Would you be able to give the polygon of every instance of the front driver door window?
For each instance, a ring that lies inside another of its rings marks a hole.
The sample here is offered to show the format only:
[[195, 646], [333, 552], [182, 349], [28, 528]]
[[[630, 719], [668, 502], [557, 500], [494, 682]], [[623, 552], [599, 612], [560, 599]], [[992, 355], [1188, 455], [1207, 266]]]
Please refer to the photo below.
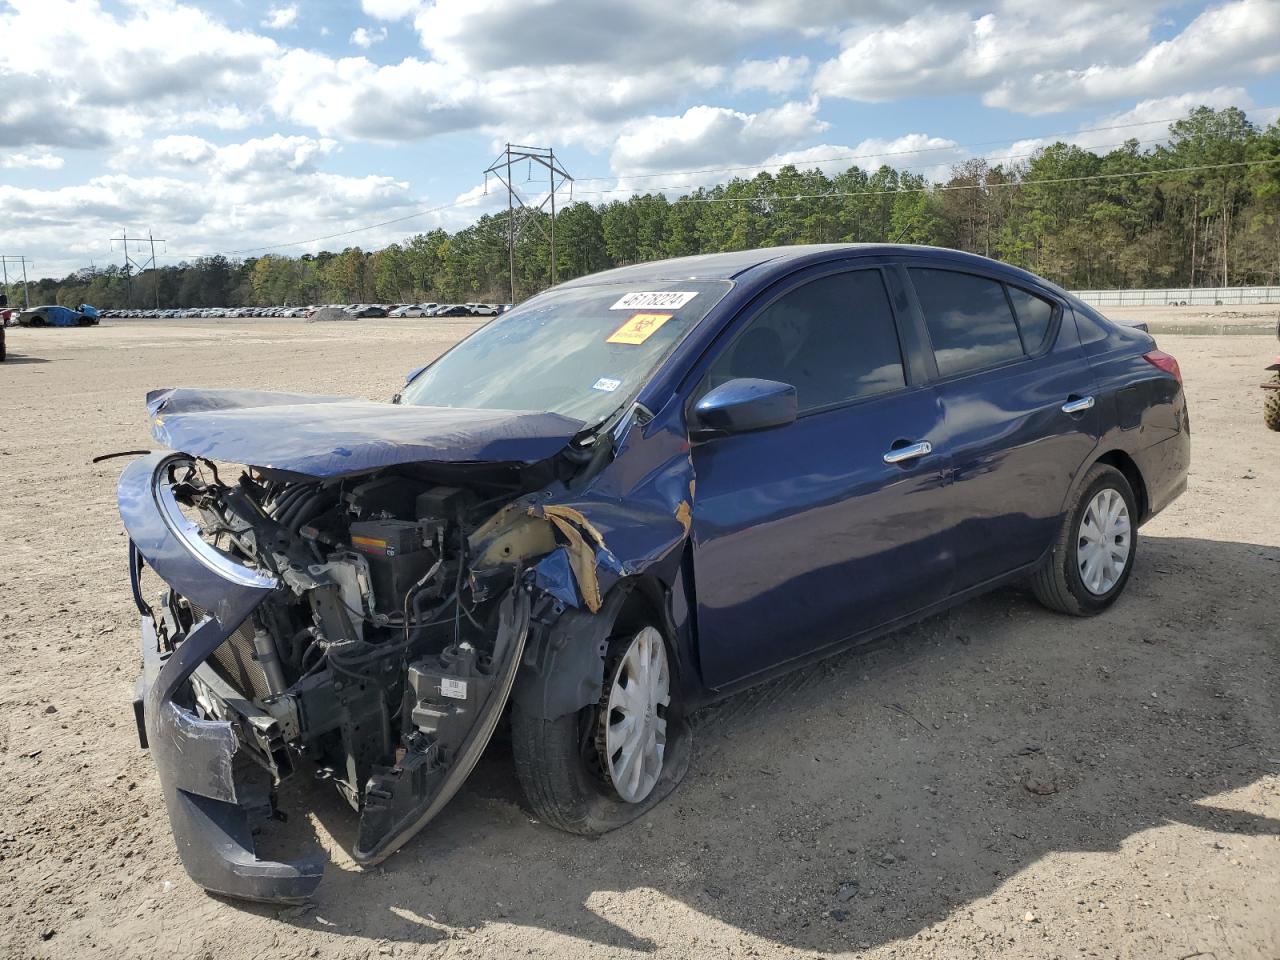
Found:
[[797, 387], [800, 417], [787, 427], [695, 443], [692, 453], [696, 477], [693, 544], [699, 651], [704, 677], [713, 688], [730, 685], [904, 615], [945, 595], [950, 569], [941, 483], [942, 454], [891, 466], [882, 458], [896, 443], [931, 439], [941, 420], [931, 387], [907, 387], [893, 304], [881, 269], [864, 269], [820, 277], [798, 285], [745, 317], [710, 365], [702, 390], [741, 376], [790, 382]]

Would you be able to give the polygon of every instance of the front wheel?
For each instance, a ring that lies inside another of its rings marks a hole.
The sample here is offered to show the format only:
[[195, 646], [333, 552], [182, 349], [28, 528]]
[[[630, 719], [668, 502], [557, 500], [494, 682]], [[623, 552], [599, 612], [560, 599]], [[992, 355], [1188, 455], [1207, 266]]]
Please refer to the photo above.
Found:
[[1280, 431], [1280, 388], [1273, 388], [1269, 387], [1265, 389], [1265, 394], [1263, 410], [1264, 422], [1267, 428], [1273, 431]]
[[565, 716], [549, 719], [533, 715], [518, 702], [513, 704], [511, 719], [513, 750], [517, 775], [527, 802], [540, 820], [562, 830], [583, 835], [600, 835], [629, 823], [651, 809], [677, 786], [687, 769], [690, 737], [673, 676], [667, 642], [655, 625], [640, 625], [611, 638], [605, 659], [601, 701]]
[[1095, 616], [1111, 606], [1123, 591], [1131, 573], [1137, 545], [1136, 524], [1138, 519], [1134, 494], [1125, 475], [1110, 465], [1096, 464], [1089, 471], [1066, 511], [1061, 529], [1048, 557], [1030, 581], [1037, 599], [1049, 609], [1077, 616]]

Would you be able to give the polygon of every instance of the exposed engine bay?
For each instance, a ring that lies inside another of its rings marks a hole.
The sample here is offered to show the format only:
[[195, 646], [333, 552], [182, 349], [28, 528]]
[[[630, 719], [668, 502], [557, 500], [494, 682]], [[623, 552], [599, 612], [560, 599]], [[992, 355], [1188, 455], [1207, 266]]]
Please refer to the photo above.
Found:
[[[513, 513], [521, 479], [514, 469], [469, 467], [466, 486], [446, 483], [420, 469], [404, 468], [347, 478], [315, 479], [260, 469], [246, 470], [235, 483], [225, 482], [211, 461], [179, 455], [167, 460], [160, 482], [209, 547], [274, 580], [276, 586], [190, 678], [191, 710], [200, 718], [231, 722], [255, 762], [278, 783], [305, 766], [310, 776], [329, 781], [361, 816], [355, 857], [370, 863], [393, 851], [396, 839], [463, 756], [482, 710], [499, 688], [510, 684], [522, 636], [512, 622], [528, 618], [527, 594], [516, 590], [522, 559], [556, 548], [549, 523]], [[171, 649], [211, 612], [170, 588], [154, 609], [159, 646]]]
[[[439, 812], [467, 778], [507, 709], [533, 725], [579, 719], [598, 734], [612, 714], [600, 710], [611, 632], [664, 617], [660, 583], [677, 578], [689, 525], [688, 441], [673, 429], [659, 432], [631, 459], [635, 472], [608, 479], [644, 411], [637, 405], [600, 430], [559, 414], [405, 406], [309, 395], [175, 388], [147, 395], [153, 435], [175, 453], [153, 452], [130, 463], [121, 474], [117, 498], [129, 540], [130, 580], [140, 615], [142, 668], [133, 699], [140, 737], [155, 761], [179, 855], [192, 879], [210, 891], [267, 902], [302, 902], [317, 888], [328, 856], [321, 850], [278, 859], [258, 856], [260, 833], [276, 849], [275, 822], [306, 801], [294, 787], [328, 780], [359, 816], [352, 859], [369, 866], [392, 854]], [[686, 730], [678, 716], [672, 720], [676, 750], [661, 782], [636, 803], [611, 799], [597, 736], [582, 738], [582, 757], [602, 829], [628, 821], [675, 786], [687, 765]], [[639, 484], [653, 491], [646, 499], [618, 497]], [[626, 547], [626, 560], [615, 554], [606, 536]], [[640, 576], [661, 564], [661, 581]]]

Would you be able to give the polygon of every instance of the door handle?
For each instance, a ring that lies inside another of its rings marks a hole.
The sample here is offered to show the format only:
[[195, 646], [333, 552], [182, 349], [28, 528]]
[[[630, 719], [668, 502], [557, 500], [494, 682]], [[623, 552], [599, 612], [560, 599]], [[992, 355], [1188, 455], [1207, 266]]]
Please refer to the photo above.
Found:
[[1063, 412], [1069, 414], [1074, 414], [1083, 412], [1090, 409], [1096, 404], [1093, 396], [1087, 396], [1073, 400], [1070, 400], [1061, 407]]
[[883, 461], [887, 464], [895, 464], [914, 459], [924, 456], [932, 452], [932, 446], [927, 440], [892, 449], [883, 455]]

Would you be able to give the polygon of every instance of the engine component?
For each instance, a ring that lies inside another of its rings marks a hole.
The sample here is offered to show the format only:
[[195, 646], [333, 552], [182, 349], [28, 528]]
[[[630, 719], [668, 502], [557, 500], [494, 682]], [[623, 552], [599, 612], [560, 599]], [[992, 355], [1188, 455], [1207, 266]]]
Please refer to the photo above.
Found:
[[475, 649], [468, 644], [449, 646], [439, 654], [416, 661], [409, 666], [407, 677], [413, 703], [410, 718], [414, 726], [423, 734], [447, 745], [457, 744], [474, 723], [476, 713], [486, 701], [494, 680]]
[[469, 504], [473, 498], [467, 490], [458, 487], [436, 486], [420, 494], [415, 501], [415, 516], [419, 518], [452, 518], [458, 516], [459, 512]]
[[404, 478], [396, 475], [387, 475], [355, 485], [344, 497], [350, 513], [361, 519], [370, 519], [414, 516], [415, 498], [420, 486], [406, 482]]
[[378, 608], [383, 613], [403, 609], [407, 592], [420, 582], [438, 556], [438, 545], [443, 533], [443, 525], [399, 520], [368, 520], [353, 522], [350, 526], [350, 543], [367, 561]]

